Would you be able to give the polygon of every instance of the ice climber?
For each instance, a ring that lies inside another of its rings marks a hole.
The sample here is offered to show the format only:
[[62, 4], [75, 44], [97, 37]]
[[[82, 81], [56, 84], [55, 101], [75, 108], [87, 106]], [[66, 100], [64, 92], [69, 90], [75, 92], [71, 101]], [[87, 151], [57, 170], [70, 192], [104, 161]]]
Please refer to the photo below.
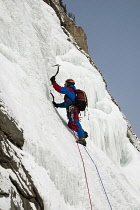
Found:
[[86, 131], [83, 130], [81, 125], [79, 121], [79, 113], [80, 113], [79, 109], [75, 106], [72, 105], [72, 104], [75, 100], [76, 97], [74, 89], [75, 90], [76, 90], [75, 83], [76, 82], [72, 79], [67, 79], [65, 82], [64, 87], [62, 87], [56, 83], [55, 78], [55, 76], [52, 76], [50, 79], [52, 83], [54, 89], [58, 92], [62, 94], [65, 94], [64, 98], [64, 102], [60, 103], [55, 103], [54, 101], [52, 102], [55, 107], [58, 108], [58, 107], [62, 108], [66, 108], [67, 112], [68, 122], [68, 127], [74, 131], [76, 131], [79, 139], [76, 142], [81, 144], [85, 146], [86, 146], [86, 142], [85, 139], [86, 139], [88, 135]]

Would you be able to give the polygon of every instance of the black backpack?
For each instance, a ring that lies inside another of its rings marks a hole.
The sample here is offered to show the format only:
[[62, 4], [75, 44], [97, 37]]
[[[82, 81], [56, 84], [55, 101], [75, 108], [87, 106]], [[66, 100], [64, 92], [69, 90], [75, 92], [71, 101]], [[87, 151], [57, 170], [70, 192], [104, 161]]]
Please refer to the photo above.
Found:
[[76, 95], [76, 98], [74, 103], [74, 107], [75, 105], [80, 111], [84, 111], [86, 107], [88, 104], [86, 93], [82, 90], [78, 89], [74, 90], [74, 91]]
[[[72, 105], [76, 106], [80, 111], [84, 111], [85, 109], [88, 105], [87, 97], [85, 92], [82, 90], [78, 89], [74, 90], [76, 89], [73, 89], [76, 95], [75, 101], [70, 105]], [[69, 96], [65, 96], [67, 97], [71, 100]]]

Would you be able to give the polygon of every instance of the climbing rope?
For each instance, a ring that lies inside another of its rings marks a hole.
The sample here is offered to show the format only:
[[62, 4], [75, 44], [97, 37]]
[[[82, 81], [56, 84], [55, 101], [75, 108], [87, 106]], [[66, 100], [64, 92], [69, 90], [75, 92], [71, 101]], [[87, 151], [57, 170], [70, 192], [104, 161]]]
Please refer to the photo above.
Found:
[[[90, 193], [88, 183], [88, 179], [87, 178], [85, 166], [83, 158], [79, 147], [79, 146], [78, 142], [77, 145], [82, 162], [84, 171], [84, 172], [86, 183], [87, 188], [89, 197], [90, 204], [91, 210], [93, 210], [92, 205]], [[74, 131], [73, 132], [74, 136], [77, 141], [77, 137]]]
[[85, 176], [86, 184], [88, 192], [90, 203], [91, 210], [93, 209], [92, 206], [91, 198], [89, 189], [87, 177], [86, 172], [84, 161], [79, 147], [78, 142], [77, 145], [80, 155], [82, 162]]
[[[90, 158], [94, 165], [98, 174], [102, 187], [107, 199], [110, 209], [112, 210], [112, 207], [107, 194], [105, 188], [101, 177], [98, 169], [93, 159], [90, 155], [85, 146], [83, 146], [86, 152]], [[86, 172], [84, 161], [79, 147], [78, 142], [77, 145], [81, 158], [83, 166], [85, 177], [87, 188], [90, 202], [91, 210], [93, 209], [92, 206], [91, 198], [89, 189], [87, 177]], [[77, 137], [75, 133], [76, 132], [73, 132], [75, 137], [76, 140], [77, 138]]]
[[88, 155], [92, 161], [95, 167], [97, 172], [102, 186], [107, 199], [109, 205], [111, 210], [112, 210], [112, 207], [107, 194], [105, 188], [103, 184], [102, 179], [100, 175], [99, 171], [94, 161], [87, 150], [85, 146], [84, 148], [85, 150]]

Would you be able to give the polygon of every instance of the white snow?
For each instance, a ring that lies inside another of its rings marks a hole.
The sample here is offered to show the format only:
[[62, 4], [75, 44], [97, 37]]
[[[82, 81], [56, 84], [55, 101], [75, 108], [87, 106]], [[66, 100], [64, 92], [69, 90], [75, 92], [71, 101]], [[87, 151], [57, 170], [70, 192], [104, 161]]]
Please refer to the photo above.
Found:
[[[140, 210], [140, 155], [129, 142], [128, 138], [126, 137], [127, 125], [120, 110], [111, 100], [111, 98], [105, 88], [105, 85], [100, 74], [89, 62], [86, 56], [76, 49], [67, 39], [67, 37], [60, 26], [60, 22], [52, 8], [41, 0], [7, 1], [0, 0], [0, 20], [1, 24], [0, 41], [0, 99], [4, 104], [9, 115], [16, 119], [19, 127], [23, 129], [25, 141], [22, 152], [17, 149], [18, 154], [22, 153], [22, 161], [24, 165], [29, 172], [44, 202], [45, 210], [91, 210], [82, 163], [78, 149], [74, 136], [67, 126], [65, 109], [57, 110], [52, 106], [50, 90], [53, 92], [56, 102], [63, 102], [63, 96], [53, 90], [49, 79], [56, 73], [57, 67], [51, 67], [57, 63], [60, 63], [60, 72], [55, 79], [62, 86], [67, 78], [73, 78], [76, 82], [76, 87], [84, 90], [87, 94], [89, 107], [85, 117], [82, 113], [82, 126], [89, 134], [87, 141], [87, 149], [94, 160], [98, 168], [113, 210]], [[79, 145], [84, 160], [93, 208], [95, 210], [106, 210], [110, 209], [107, 199], [105, 195], [96, 169], [83, 147]], [[1, 169], [4, 179], [1, 183], [2, 189], [7, 182], [7, 190], [12, 188], [8, 178], [8, 171]], [[10, 209], [9, 198], [0, 198], [0, 209], [6, 210]]]

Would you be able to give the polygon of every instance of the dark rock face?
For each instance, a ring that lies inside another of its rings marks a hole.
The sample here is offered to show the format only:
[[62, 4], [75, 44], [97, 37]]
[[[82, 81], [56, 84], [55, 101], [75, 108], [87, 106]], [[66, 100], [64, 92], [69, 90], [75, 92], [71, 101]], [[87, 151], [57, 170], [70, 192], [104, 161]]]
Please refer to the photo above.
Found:
[[129, 122], [125, 116], [124, 117], [124, 118], [127, 122], [127, 136], [129, 139], [131, 144], [140, 152], [140, 141], [137, 136], [133, 133], [132, 128]]
[[[3, 186], [4, 185], [0, 186], [0, 198], [4, 197], [8, 199], [9, 197], [10, 202], [11, 210], [19, 209], [23, 208], [28, 210], [33, 209], [32, 204], [38, 210], [42, 210], [44, 209], [43, 202], [30, 176], [28, 172], [22, 163], [22, 158], [21, 149], [20, 149], [23, 145], [24, 144], [24, 140], [22, 131], [18, 129], [16, 123], [5, 114], [4, 114], [2, 110], [0, 110], [0, 162], [1, 180], [5, 180], [5, 175], [7, 178], [8, 187], [7, 191]], [[4, 210], [6, 209], [1, 209]]]
[[58, 0], [44, 0], [44, 2], [45, 2], [51, 6], [55, 11], [57, 15], [60, 20], [61, 27], [62, 25], [71, 35], [82, 50], [83, 50], [88, 54], [89, 54], [88, 50], [87, 41], [87, 37], [84, 31], [81, 26], [76, 26], [75, 21], [66, 14], [65, 9], [62, 3], [62, 1]]
[[18, 147], [22, 148], [21, 147], [23, 146], [24, 142], [23, 135], [22, 131], [21, 131], [17, 128], [16, 124], [12, 118], [11, 119], [5, 114], [0, 110], [0, 129], [11, 142]]

